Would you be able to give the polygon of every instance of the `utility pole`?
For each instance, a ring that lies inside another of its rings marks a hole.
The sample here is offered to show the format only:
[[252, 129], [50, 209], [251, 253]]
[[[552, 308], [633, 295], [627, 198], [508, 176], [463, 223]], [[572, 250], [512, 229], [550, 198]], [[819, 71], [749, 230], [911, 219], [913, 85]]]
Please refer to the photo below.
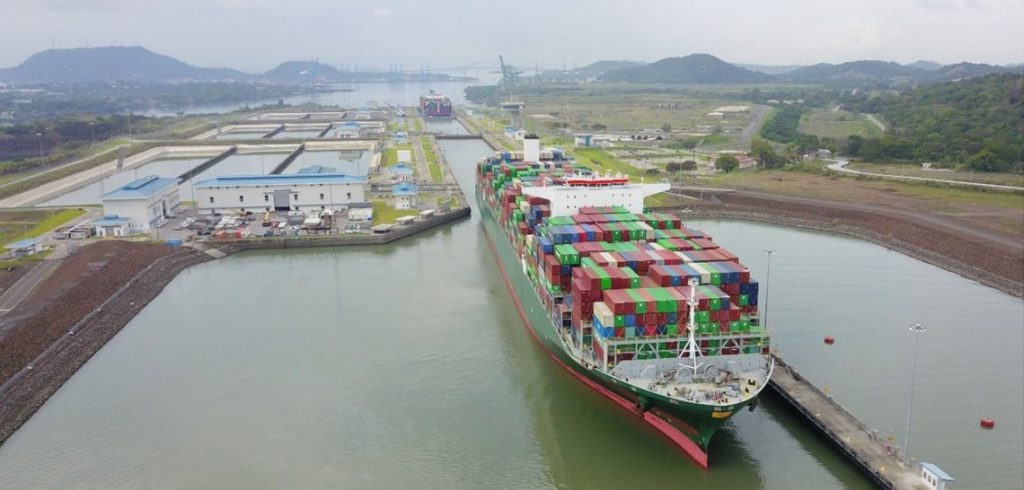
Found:
[[768, 318], [769, 294], [770, 280], [771, 262], [772, 256], [776, 253], [773, 249], [768, 249], [763, 252], [768, 258], [766, 279], [765, 286], [765, 308], [764, 327], [767, 332], [768, 326]]
[[927, 331], [928, 327], [920, 323], [915, 323], [908, 326], [908, 331], [914, 334], [914, 351], [912, 363], [911, 382], [910, 392], [908, 405], [907, 424], [904, 448], [904, 454], [907, 464], [911, 463], [909, 450], [910, 446], [910, 434], [911, 430], [914, 389], [916, 374], [917, 355], [918, 349], [918, 341], [920, 334]]
[[41, 158], [43, 157], [43, 153], [42, 140], [41, 141], [42, 133], [38, 131], [35, 135], [37, 138], [38, 145], [39, 151], [39, 157]]

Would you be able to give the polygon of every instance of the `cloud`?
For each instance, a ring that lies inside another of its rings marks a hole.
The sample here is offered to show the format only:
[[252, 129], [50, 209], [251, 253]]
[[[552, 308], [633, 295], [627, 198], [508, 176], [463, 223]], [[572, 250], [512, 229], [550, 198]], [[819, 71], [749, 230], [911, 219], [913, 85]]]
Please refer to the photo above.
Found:
[[64, 11], [76, 11], [92, 13], [102, 12], [107, 13], [116, 11], [125, 10], [133, 6], [135, 2], [131, 0], [43, 0], [37, 4], [48, 9]]
[[988, 7], [979, 0], [914, 0], [913, 4], [918, 7], [923, 9], [932, 10], [983, 10]]
[[394, 14], [394, 10], [385, 8], [376, 8], [371, 11], [371, 17], [383, 18], [392, 16]]

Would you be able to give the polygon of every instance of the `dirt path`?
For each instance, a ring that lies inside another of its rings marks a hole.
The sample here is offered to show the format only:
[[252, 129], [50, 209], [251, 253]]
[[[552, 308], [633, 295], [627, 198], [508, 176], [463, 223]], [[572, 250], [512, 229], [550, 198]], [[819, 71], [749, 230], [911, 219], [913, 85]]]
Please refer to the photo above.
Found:
[[886, 128], [885, 124], [883, 123], [873, 115], [871, 114], [864, 113], [863, 116], [878, 127], [882, 132], [885, 132]]
[[[1013, 295], [1024, 298], [1024, 246], [1018, 241], [996, 232], [921, 212], [895, 209], [876, 205], [845, 203], [817, 199], [775, 195], [759, 192], [703, 189], [703, 199], [689, 206], [692, 217], [716, 217], [747, 219], [834, 232], [859, 237], [893, 249]], [[701, 196], [701, 192], [690, 189], [682, 193], [695, 197]]]

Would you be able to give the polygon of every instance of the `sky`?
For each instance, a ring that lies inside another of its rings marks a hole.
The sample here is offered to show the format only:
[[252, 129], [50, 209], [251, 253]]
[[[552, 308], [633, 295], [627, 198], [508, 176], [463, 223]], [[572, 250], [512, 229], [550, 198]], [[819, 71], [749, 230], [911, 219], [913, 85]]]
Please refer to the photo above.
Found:
[[923, 59], [946, 63], [965, 61], [1004, 64], [1024, 62], [1024, 0], [860, 0], [855, 2], [824, 0], [724, 0], [695, 2], [687, 0], [519, 0], [498, 2], [479, 0], [0, 0], [0, 67], [14, 66], [35, 52], [50, 48], [140, 45], [198, 66], [223, 66], [251, 72], [265, 71], [283, 61], [316, 59], [327, 64], [384, 68], [399, 65], [405, 70], [440, 69], [479, 63], [496, 64], [498, 54], [523, 69], [572, 67], [604, 59], [648, 61], [694, 53], [709, 53], [734, 63], [805, 64], [875, 59], [905, 63]]

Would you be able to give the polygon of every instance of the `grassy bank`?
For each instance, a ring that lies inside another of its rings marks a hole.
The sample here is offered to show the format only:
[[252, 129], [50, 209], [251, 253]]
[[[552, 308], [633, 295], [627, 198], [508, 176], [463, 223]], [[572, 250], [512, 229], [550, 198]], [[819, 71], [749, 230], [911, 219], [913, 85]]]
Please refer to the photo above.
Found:
[[372, 201], [373, 209], [372, 225], [383, 224], [389, 224], [394, 223], [396, 219], [404, 216], [417, 215], [420, 211], [415, 209], [409, 210], [397, 210], [391, 207], [387, 201], [383, 200]]
[[0, 211], [0, 245], [5, 245], [22, 239], [38, 237], [84, 214], [84, 210], [80, 208], [68, 208], [55, 210], [24, 209]]
[[422, 136], [420, 140], [427, 162], [432, 182], [433, 181], [439, 183], [443, 181], [443, 174], [438, 161], [437, 155], [430, 137]]

